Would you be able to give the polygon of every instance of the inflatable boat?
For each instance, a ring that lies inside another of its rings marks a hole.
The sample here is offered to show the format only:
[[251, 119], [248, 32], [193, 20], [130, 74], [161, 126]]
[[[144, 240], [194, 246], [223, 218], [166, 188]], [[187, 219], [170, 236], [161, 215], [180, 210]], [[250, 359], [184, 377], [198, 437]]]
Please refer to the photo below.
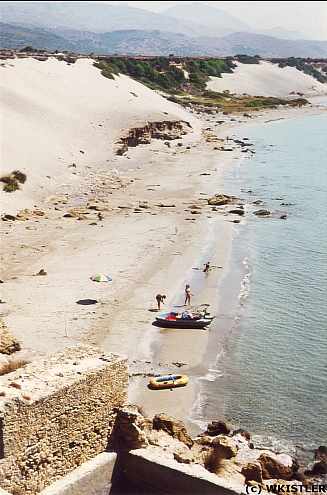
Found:
[[189, 380], [187, 376], [185, 375], [160, 375], [162, 376], [158, 376], [150, 378], [148, 387], [151, 389], [168, 389], [186, 386]]

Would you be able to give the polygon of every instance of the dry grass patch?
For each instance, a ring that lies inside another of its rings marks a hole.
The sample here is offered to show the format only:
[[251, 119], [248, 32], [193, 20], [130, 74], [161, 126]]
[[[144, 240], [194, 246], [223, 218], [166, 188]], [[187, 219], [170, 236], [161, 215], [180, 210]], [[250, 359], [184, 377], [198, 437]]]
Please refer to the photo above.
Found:
[[8, 363], [9, 364], [4, 364], [0, 366], [0, 376], [5, 375], [12, 372], [22, 368], [29, 364], [29, 361], [23, 360], [24, 359], [20, 360], [13, 360]]

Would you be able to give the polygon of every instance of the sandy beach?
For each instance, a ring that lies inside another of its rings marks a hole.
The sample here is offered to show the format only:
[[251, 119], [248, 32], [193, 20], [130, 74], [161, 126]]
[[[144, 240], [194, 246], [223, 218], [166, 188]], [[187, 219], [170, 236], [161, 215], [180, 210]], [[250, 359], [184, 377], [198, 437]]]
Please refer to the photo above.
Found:
[[[322, 111], [314, 108], [261, 112], [254, 118], [227, 116], [223, 125], [217, 123], [221, 116], [197, 116], [182, 109], [136, 82], [124, 77], [118, 94], [112, 92], [102, 119], [114, 101], [138, 90], [139, 100], [131, 110], [129, 99], [120, 114], [115, 107], [95, 138], [84, 129], [74, 146], [74, 152], [64, 147], [74, 122], [68, 118], [60, 123], [60, 133], [67, 134], [55, 154], [47, 160], [47, 141], [40, 138], [39, 160], [31, 171], [30, 184], [16, 203], [12, 198], [5, 204], [1, 195], [1, 210], [6, 213], [23, 208], [33, 208], [34, 213], [25, 220], [1, 223], [1, 299], [6, 302], [1, 305], [1, 314], [10, 330], [22, 344], [20, 355], [29, 359], [81, 342], [95, 344], [108, 351], [128, 356], [131, 370], [130, 401], [142, 405], [148, 414], [163, 411], [187, 421], [196, 399], [197, 379], [207, 373], [206, 362], [210, 331], [160, 329], [153, 326], [156, 293], [167, 294], [165, 308], [183, 305], [184, 283], [191, 283], [194, 305], [209, 304], [211, 313], [218, 316], [222, 312], [220, 295], [226, 290], [223, 283], [228, 274], [231, 245], [237, 224], [232, 221], [237, 217], [228, 213], [230, 206], [213, 211], [206, 200], [212, 195], [224, 192], [223, 171], [243, 158], [240, 148], [234, 145], [232, 152], [216, 150], [228, 136], [246, 131], [251, 122], [288, 118], [308, 112]], [[113, 152], [113, 145], [121, 129], [149, 120], [152, 110], [151, 120], [174, 118], [186, 120], [193, 126], [187, 134], [167, 145], [161, 139], [130, 149], [124, 156], [116, 156]], [[174, 372], [178, 370], [191, 376], [189, 385], [183, 389], [154, 392], [147, 389], [148, 374], [165, 371]], [[112, 283], [95, 283], [89, 278], [98, 272], [110, 275]], [[94, 84], [118, 86], [117, 81], [107, 81], [96, 71]], [[200, 269], [207, 260], [217, 267], [207, 277]], [[8, 153], [17, 164], [24, 151], [20, 148]], [[44, 186], [48, 174], [58, 175], [51, 186]], [[43, 160], [49, 163], [37, 181], [36, 176]], [[87, 121], [92, 120], [99, 109], [88, 108]], [[32, 149], [30, 158], [37, 154], [31, 138], [27, 136], [25, 146], [29, 142]], [[77, 216], [63, 216], [73, 209], [81, 210]], [[94, 300], [96, 304], [86, 305], [76, 303], [88, 299]], [[52, 127], [57, 108], [52, 108], [50, 122]], [[35, 276], [41, 268], [47, 272], [47, 276]], [[10, 125], [25, 117], [16, 114]], [[65, 167], [60, 168], [58, 154], [64, 159]], [[53, 130], [42, 130], [49, 140]], [[74, 101], [67, 98], [67, 105], [74, 108]], [[77, 168], [66, 168], [73, 161]], [[78, 157], [79, 148], [86, 152]]]

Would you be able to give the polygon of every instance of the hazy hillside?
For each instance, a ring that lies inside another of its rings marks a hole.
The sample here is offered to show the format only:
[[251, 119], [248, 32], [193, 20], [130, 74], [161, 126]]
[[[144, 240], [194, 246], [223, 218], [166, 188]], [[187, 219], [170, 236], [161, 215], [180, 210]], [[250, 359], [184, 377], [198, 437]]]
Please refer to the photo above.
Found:
[[251, 33], [240, 32], [228, 35], [223, 38], [224, 41], [233, 53], [245, 53], [251, 55], [259, 54], [262, 56], [271, 57], [275, 57], [279, 56], [284, 57], [289, 57], [293, 56], [298, 57], [327, 57], [327, 41], [297, 40], [286, 40], [276, 38], [269, 36]]
[[[126, 5], [114, 5], [83, 2], [44, 2], [0, 2], [0, 16], [2, 21], [0, 43], [2, 47], [20, 48], [25, 45], [31, 45], [37, 48], [80, 51], [86, 53], [166, 55], [171, 53], [182, 56], [223, 56], [242, 53], [267, 57], [327, 57], [327, 41], [319, 41], [286, 39], [255, 33], [252, 28], [237, 18], [221, 10], [206, 4], [181, 2], [162, 13], [156, 13]], [[296, 34], [286, 32], [287, 39]], [[283, 30], [271, 30], [282, 35]]]
[[165, 14], [180, 20], [187, 21], [193, 23], [201, 24], [206, 27], [204, 33], [213, 36], [218, 36], [237, 31], [251, 31], [251, 27], [239, 19], [222, 10], [207, 4], [203, 5], [198, 3], [187, 4], [186, 2], [182, 2], [178, 5], [175, 5], [165, 10]]
[[65, 28], [98, 32], [105, 32], [119, 30], [124, 30], [139, 29], [144, 30], [158, 29], [165, 31], [183, 33], [187, 34], [191, 29], [193, 33], [200, 34], [204, 32], [204, 27], [198, 27], [182, 20], [167, 16], [163, 14], [158, 14], [145, 10], [131, 7], [127, 5], [114, 5], [83, 2], [0, 2], [0, 16], [2, 21], [8, 23], [13, 23], [30, 26], [41, 26], [45, 28]]
[[59, 35], [40, 28], [29, 28], [22, 26], [12, 25], [0, 22], [0, 46], [6, 48], [21, 48], [29, 45], [40, 50], [46, 48], [50, 50], [71, 50], [78, 49], [78, 46], [66, 38]]

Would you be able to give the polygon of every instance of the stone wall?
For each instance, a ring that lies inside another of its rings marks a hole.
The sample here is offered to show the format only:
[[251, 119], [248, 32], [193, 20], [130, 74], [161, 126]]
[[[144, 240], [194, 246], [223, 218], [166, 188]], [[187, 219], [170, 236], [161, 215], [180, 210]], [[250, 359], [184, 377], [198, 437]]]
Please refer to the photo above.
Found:
[[84, 346], [72, 348], [41, 361], [28, 365], [24, 368], [0, 378], [0, 466], [0, 487], [16, 495], [34, 494], [106, 449], [109, 436], [115, 420], [114, 408], [123, 405], [127, 399], [128, 371], [126, 359], [110, 354], [105, 355], [96, 349]]
[[162, 458], [158, 459], [154, 456], [146, 449], [138, 449], [125, 454], [120, 461], [122, 468], [125, 481], [124, 487], [122, 493], [129, 495], [134, 495], [141, 493], [144, 495], [179, 495], [183, 494], [190, 495], [241, 495], [244, 491], [242, 486], [232, 482], [227, 483], [222, 479], [206, 471], [202, 466], [197, 466], [197, 471], [188, 465], [175, 463]]

